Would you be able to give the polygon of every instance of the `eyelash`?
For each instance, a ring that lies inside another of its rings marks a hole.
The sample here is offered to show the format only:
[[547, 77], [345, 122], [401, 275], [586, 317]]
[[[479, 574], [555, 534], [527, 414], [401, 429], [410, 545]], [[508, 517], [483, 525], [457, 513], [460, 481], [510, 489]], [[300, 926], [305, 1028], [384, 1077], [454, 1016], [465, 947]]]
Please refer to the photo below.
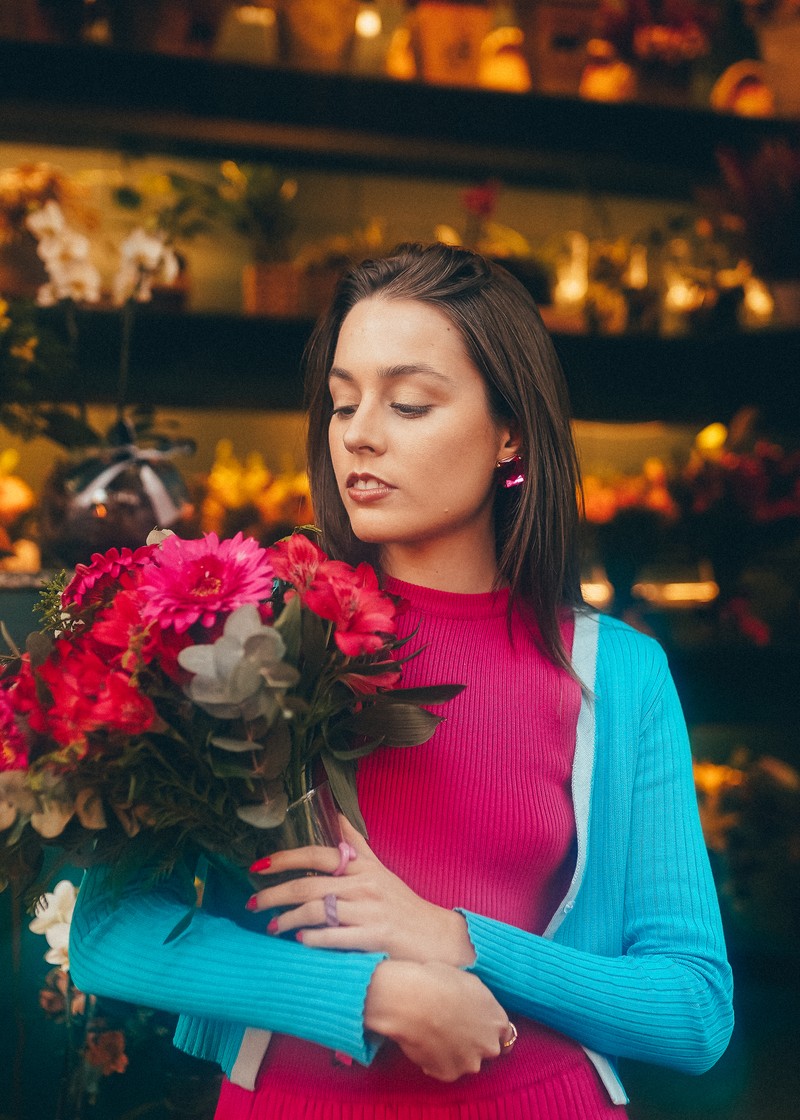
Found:
[[[430, 412], [432, 406], [426, 405], [408, 405], [395, 403], [390, 406], [402, 416], [408, 418], [414, 418], [426, 415]], [[354, 414], [356, 407], [355, 405], [347, 405], [332, 409], [332, 416], [346, 418]]]

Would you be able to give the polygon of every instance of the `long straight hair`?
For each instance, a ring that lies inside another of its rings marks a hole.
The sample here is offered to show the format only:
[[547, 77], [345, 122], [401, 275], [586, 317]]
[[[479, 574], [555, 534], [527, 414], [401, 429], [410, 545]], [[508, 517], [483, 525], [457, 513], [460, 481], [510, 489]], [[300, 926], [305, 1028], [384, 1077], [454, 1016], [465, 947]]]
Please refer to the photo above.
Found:
[[578, 510], [579, 467], [573, 439], [565, 378], [548, 333], [530, 294], [507, 270], [470, 251], [443, 245], [403, 244], [387, 258], [367, 260], [351, 268], [340, 280], [328, 311], [320, 318], [305, 349], [304, 366], [308, 420], [308, 461], [313, 509], [328, 553], [342, 560], [379, 565], [378, 546], [360, 541], [353, 532], [336, 483], [327, 439], [333, 406], [327, 384], [341, 326], [348, 312], [362, 299], [416, 300], [439, 309], [458, 330], [469, 356], [485, 382], [490, 412], [496, 422], [513, 424], [520, 438], [526, 480], [519, 487], [496, 489], [494, 512], [499, 586], [510, 587], [510, 605], [527, 606], [533, 611], [542, 648], [555, 664], [572, 671], [559, 628], [565, 608], [582, 606], [579, 569]]

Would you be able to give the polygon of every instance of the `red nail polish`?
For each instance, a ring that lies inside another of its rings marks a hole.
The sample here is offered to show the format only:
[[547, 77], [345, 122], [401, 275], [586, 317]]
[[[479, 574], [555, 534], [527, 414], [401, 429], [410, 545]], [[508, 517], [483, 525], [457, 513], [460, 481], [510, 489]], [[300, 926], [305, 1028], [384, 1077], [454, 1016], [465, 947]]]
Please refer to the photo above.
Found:
[[271, 934], [275, 934], [278, 929], [278, 921], [276, 917], [270, 920], [267, 926], [267, 932]]
[[248, 911], [253, 911], [257, 909], [258, 905], [258, 899], [256, 895], [252, 895], [246, 902], [245, 907]]
[[301, 943], [303, 942], [303, 932], [304, 931], [300, 930], [295, 933], [295, 940]]
[[271, 865], [271, 857], [265, 857], [254, 862], [249, 869], [252, 873], [259, 873], [268, 870]]

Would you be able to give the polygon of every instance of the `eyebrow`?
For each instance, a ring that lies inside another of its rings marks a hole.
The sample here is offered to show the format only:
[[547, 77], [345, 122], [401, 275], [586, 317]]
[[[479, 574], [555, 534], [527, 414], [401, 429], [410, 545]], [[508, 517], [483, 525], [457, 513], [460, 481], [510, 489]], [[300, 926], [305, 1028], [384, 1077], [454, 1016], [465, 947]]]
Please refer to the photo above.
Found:
[[[450, 384], [454, 383], [452, 378], [424, 362], [416, 363], [399, 364], [378, 368], [378, 378], [390, 380], [418, 374], [431, 376]], [[351, 382], [355, 379], [347, 370], [334, 366], [329, 373], [329, 379], [336, 379]]]

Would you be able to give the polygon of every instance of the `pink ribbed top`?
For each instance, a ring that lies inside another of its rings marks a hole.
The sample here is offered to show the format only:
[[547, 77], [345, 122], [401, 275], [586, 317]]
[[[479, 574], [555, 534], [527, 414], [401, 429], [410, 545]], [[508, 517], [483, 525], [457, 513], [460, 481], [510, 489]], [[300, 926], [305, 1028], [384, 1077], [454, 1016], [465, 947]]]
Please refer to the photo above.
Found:
[[[389, 580], [386, 589], [407, 599], [409, 607], [399, 622], [401, 637], [419, 629], [407, 648], [424, 650], [404, 667], [404, 686], [455, 681], [467, 685], [463, 693], [436, 711], [446, 718], [427, 745], [403, 749], [381, 749], [359, 764], [358, 791], [372, 846], [381, 860], [422, 896], [447, 908], [462, 907], [541, 934], [567, 888], [573, 868], [575, 827], [570, 797], [570, 779], [581, 694], [577, 684], [545, 658], [518, 613], [513, 616], [510, 640], [507, 623], [508, 593], [467, 595], [436, 591]], [[580, 1046], [562, 1035], [515, 1015], [520, 1040], [508, 1057], [485, 1063], [480, 1073], [447, 1085], [428, 1078], [391, 1043], [385, 1044], [370, 1067], [342, 1067], [322, 1048], [293, 1038], [272, 1038], [254, 1093], [225, 1084], [217, 1117], [227, 1120], [295, 1120], [296, 1116], [330, 1120], [380, 1120], [384, 1118], [543, 1117], [552, 1120], [625, 1116], [623, 1109], [611, 1106]], [[572, 622], [563, 627], [568, 649], [572, 641]]]

